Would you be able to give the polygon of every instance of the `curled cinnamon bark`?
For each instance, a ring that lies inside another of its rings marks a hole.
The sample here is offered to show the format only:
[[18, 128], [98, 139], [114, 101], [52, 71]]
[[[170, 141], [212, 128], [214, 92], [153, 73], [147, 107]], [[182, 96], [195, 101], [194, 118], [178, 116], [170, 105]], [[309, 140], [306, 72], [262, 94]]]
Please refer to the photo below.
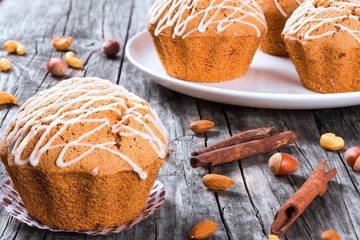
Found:
[[283, 146], [293, 143], [298, 139], [295, 133], [291, 131], [286, 131], [276, 135], [235, 145], [218, 149], [195, 156], [190, 159], [190, 163], [194, 168], [202, 166], [203, 167], [209, 167], [226, 163], [242, 159], [251, 156], [275, 150]]
[[195, 156], [218, 149], [250, 141], [267, 137], [272, 135], [277, 132], [276, 128], [272, 127], [268, 128], [264, 128], [254, 129], [242, 132], [239, 133], [235, 135], [225, 139], [222, 141], [213, 145], [195, 151], [190, 155]]
[[273, 222], [271, 228], [271, 233], [276, 235], [280, 235], [286, 232], [286, 231], [294, 222], [301, 214], [306, 208], [315, 198], [315, 197], [324, 195], [327, 190], [327, 185], [330, 180], [336, 175], [336, 168], [332, 168], [329, 172], [325, 172], [326, 160], [322, 160], [315, 169], [311, 175], [298, 191], [295, 192], [282, 206], [276, 214]]

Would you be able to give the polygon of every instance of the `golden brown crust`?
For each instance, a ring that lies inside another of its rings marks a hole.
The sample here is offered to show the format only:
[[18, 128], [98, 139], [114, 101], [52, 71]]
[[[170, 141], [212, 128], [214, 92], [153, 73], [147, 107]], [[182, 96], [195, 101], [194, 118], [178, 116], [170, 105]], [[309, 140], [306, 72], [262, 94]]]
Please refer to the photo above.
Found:
[[[264, 13], [267, 25], [267, 31], [266, 35], [262, 40], [259, 47], [260, 50], [269, 54], [280, 56], [288, 56], [285, 46], [284, 42], [281, 35], [287, 19], [291, 16], [292, 13], [299, 5], [296, 0], [256, 0]], [[279, 2], [277, 7], [275, 1]]]

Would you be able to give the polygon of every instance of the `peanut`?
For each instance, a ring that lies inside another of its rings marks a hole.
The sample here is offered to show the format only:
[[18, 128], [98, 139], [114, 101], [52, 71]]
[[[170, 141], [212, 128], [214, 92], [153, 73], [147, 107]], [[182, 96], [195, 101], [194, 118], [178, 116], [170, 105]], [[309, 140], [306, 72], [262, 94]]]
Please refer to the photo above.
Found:
[[5, 42], [3, 46], [4, 50], [8, 52], [9, 53], [15, 53], [17, 48], [18, 42], [14, 40], [10, 40], [6, 42]]
[[269, 237], [268, 235], [268, 240], [279, 240], [279, 237], [276, 235], [270, 235]]
[[72, 43], [72, 37], [68, 37], [64, 38], [55, 37], [54, 39], [53, 37], [52, 44], [56, 50], [63, 51], [69, 48]]
[[16, 50], [16, 54], [22, 56], [20, 55], [24, 55], [26, 50], [25, 45], [19, 43], [17, 46]]
[[70, 51], [66, 53], [64, 59], [67, 65], [73, 68], [77, 68], [79, 69], [83, 67], [84, 63], [83, 61], [77, 58], [76, 59], [76, 54], [74, 52]]
[[5, 51], [7, 51], [9, 53], [16, 53], [18, 55], [24, 55], [26, 50], [25, 45], [24, 45], [17, 41], [13, 40], [8, 40], [10, 41], [5, 42], [3, 46]]
[[0, 70], [2, 71], [6, 71], [11, 70], [9, 69], [13, 66], [12, 65], [11, 61], [5, 58], [0, 58]]
[[343, 138], [340, 137], [335, 135], [334, 133], [326, 133], [320, 136], [320, 146], [327, 150], [338, 150], [344, 147], [345, 143], [343, 139]]

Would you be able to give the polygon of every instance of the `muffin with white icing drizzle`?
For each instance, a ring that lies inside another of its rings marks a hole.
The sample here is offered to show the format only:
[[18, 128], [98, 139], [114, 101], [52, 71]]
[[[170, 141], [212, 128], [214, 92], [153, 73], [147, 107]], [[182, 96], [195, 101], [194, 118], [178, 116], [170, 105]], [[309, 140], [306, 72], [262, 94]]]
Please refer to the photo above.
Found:
[[265, 16], [268, 31], [267, 31], [266, 35], [261, 42], [259, 47], [262, 51], [272, 55], [283, 56], [288, 56], [285, 46], [284, 42], [281, 35], [287, 19], [290, 17], [293, 12], [304, 0], [257, 0], [257, 1]]
[[307, 88], [314, 91], [322, 93], [334, 93], [360, 91], [360, 23], [359, 19], [360, 13], [360, 0], [308, 0], [299, 6], [299, 7], [288, 20], [283, 32], [284, 39], [287, 49], [299, 75], [302, 84]]
[[190, 81], [203, 82], [212, 82], [233, 79], [244, 75], [250, 64], [262, 37], [266, 30], [266, 24], [264, 16], [261, 10], [255, 0], [156, 0], [150, 10], [147, 21], [147, 27], [152, 37], [159, 57], [163, 66], [168, 74], [176, 78]]
[[166, 157], [168, 149], [166, 131], [156, 113], [146, 101], [129, 92], [121, 86], [113, 84], [109, 81], [96, 78], [73, 78], [62, 82], [52, 88], [38, 93], [26, 101], [15, 117], [0, 147], [0, 157], [28, 211], [38, 221], [53, 227], [72, 230], [83, 230], [102, 229], [119, 225], [135, 218], [143, 209], [158, 172]]

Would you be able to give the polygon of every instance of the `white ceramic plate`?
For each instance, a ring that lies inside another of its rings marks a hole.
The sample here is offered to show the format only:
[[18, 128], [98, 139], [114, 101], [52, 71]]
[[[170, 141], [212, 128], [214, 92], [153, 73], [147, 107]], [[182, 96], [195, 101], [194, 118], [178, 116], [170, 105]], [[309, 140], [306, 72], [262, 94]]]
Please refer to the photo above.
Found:
[[134, 65], [151, 79], [163, 86], [178, 92], [195, 97], [207, 100], [235, 105], [266, 108], [283, 109], [312, 109], [342, 107], [356, 105], [360, 104], [360, 92], [329, 94], [321, 94], [310, 91], [303, 87], [300, 82], [292, 62], [286, 58], [272, 56], [259, 51], [256, 53], [252, 63], [245, 76], [232, 80], [214, 83], [195, 83], [173, 78], [166, 73], [158, 57], [150, 35], [147, 31], [142, 31], [130, 39], [126, 47], [126, 54], [128, 58]]

